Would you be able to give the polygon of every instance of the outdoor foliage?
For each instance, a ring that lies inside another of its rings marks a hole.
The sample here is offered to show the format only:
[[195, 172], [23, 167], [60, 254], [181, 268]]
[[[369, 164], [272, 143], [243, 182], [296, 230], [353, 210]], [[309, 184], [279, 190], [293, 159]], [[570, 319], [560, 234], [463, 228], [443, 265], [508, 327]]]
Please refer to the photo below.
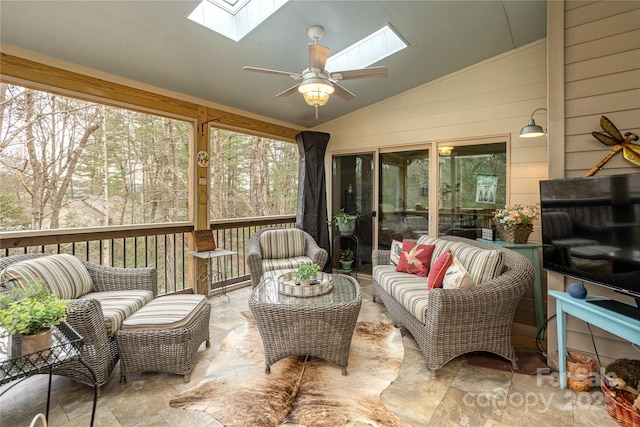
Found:
[[[190, 123], [160, 116], [112, 107], [12, 85], [0, 84], [0, 178], [4, 184], [0, 187], [0, 230], [75, 228], [79, 227], [188, 221], [188, 178]], [[212, 218], [217, 219], [286, 214], [294, 214], [296, 205], [298, 154], [296, 145], [225, 130], [211, 129], [211, 202]]]

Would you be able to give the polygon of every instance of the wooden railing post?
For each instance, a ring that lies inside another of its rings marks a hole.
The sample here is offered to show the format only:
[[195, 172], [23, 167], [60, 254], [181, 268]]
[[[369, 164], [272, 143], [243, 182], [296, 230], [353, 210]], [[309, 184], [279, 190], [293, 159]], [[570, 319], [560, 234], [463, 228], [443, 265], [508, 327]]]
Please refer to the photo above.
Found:
[[[208, 112], [206, 107], [199, 106], [198, 111], [198, 116], [196, 122], [195, 137], [195, 144], [190, 144], [195, 147], [190, 157], [190, 166], [192, 173], [189, 173], [195, 181], [194, 185], [189, 185], [193, 192], [190, 196], [189, 199], [193, 206], [192, 210], [194, 215], [194, 226], [195, 230], [206, 230], [210, 228], [209, 215], [209, 190], [210, 186], [209, 153], [209, 139]], [[197, 280], [197, 278], [206, 276], [207, 268], [207, 261], [199, 258], [193, 259], [188, 263], [195, 268], [190, 268], [190, 279], [194, 286], [194, 292], [203, 295], [208, 295], [209, 289], [208, 280]], [[190, 238], [189, 247], [190, 250], [195, 250], [195, 242]], [[206, 152], [206, 162], [201, 160]], [[200, 155], [201, 162], [197, 162]]]

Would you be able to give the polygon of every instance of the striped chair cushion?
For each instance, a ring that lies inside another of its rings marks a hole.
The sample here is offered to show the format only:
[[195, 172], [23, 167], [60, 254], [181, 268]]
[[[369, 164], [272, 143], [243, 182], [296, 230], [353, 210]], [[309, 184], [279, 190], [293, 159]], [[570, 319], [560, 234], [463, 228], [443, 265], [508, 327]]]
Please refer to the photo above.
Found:
[[305, 255], [306, 251], [305, 240], [304, 233], [300, 229], [291, 228], [289, 229], [271, 230], [263, 232], [260, 236], [260, 242], [262, 257], [264, 259], [277, 259], [297, 257]]
[[120, 291], [110, 291], [90, 293], [83, 296], [81, 298], [96, 299], [101, 303], [106, 328], [109, 335], [113, 334], [121, 328], [125, 319], [132, 315], [154, 299], [152, 291], [138, 290], [122, 290]]
[[396, 272], [394, 265], [379, 265], [374, 267], [373, 272], [373, 276], [377, 278], [379, 285], [389, 294], [411, 312], [411, 314], [424, 324], [426, 320], [426, 313], [429, 296], [429, 292], [427, 288], [427, 278], [405, 273]]
[[180, 295], [172, 295], [159, 297], [147, 304], [124, 321], [122, 325], [122, 330], [158, 330], [175, 329], [186, 326], [191, 324], [193, 320], [204, 308], [208, 301], [204, 295], [190, 295], [182, 294]]
[[87, 270], [80, 260], [74, 256], [66, 254], [56, 254], [17, 262], [8, 266], [0, 275], [0, 282], [6, 283], [9, 288], [16, 287], [25, 288], [37, 281], [42, 281], [49, 292], [57, 295], [62, 299], [76, 299], [92, 290], [92, 280]]
[[273, 270], [296, 269], [301, 265], [306, 264], [313, 264], [313, 260], [306, 256], [299, 256], [295, 257], [279, 259], [263, 259], [262, 264], [264, 273], [265, 272]]
[[504, 260], [503, 253], [499, 250], [483, 249], [459, 242], [445, 241], [425, 236], [418, 239], [418, 243], [427, 244], [434, 244], [436, 247], [432, 256], [432, 263], [448, 249], [451, 250], [453, 256], [459, 260], [472, 278], [474, 285], [477, 285], [497, 277], [502, 271]]

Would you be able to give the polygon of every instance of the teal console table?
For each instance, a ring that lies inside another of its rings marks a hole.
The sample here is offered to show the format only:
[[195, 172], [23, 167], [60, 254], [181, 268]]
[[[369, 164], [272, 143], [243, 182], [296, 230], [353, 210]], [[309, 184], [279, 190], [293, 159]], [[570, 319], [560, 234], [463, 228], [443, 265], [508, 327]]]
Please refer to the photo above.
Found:
[[[535, 270], [534, 291], [535, 314], [537, 331], [540, 331], [545, 322], [545, 318], [540, 274], [539, 255], [539, 250], [543, 245], [540, 243], [523, 243], [525, 244], [507, 242], [500, 240], [495, 240], [495, 241], [478, 238], [477, 241], [503, 247], [519, 253], [528, 259], [532, 264]], [[544, 334], [540, 337], [543, 338]]]
[[548, 294], [556, 299], [557, 330], [558, 338], [558, 364], [560, 384], [560, 389], [565, 389], [567, 384], [566, 369], [566, 318], [567, 314], [574, 316], [633, 343], [640, 345], [640, 321], [632, 318], [598, 306], [587, 301], [603, 299], [598, 297], [588, 297], [585, 299], [579, 299], [571, 297], [568, 293], [554, 290], [550, 290]]

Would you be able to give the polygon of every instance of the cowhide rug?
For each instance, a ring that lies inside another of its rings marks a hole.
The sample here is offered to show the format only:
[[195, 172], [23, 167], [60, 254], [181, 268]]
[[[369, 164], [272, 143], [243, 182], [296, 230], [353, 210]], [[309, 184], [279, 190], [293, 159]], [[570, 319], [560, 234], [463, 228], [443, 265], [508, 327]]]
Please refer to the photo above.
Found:
[[243, 313], [247, 323], [231, 332], [224, 340], [203, 381], [195, 388], [182, 393], [170, 401], [171, 407], [205, 411], [225, 426], [277, 426], [283, 423], [291, 423], [306, 426], [340, 426], [357, 422], [378, 426], [392, 427], [402, 425], [381, 403], [379, 396], [397, 376], [404, 356], [404, 350], [400, 331], [387, 323], [358, 322], [351, 345], [347, 376], [341, 376], [341, 367], [318, 358], [288, 357], [277, 362], [271, 366], [271, 374], [265, 374], [264, 352], [262, 343], [255, 321], [250, 313]]

